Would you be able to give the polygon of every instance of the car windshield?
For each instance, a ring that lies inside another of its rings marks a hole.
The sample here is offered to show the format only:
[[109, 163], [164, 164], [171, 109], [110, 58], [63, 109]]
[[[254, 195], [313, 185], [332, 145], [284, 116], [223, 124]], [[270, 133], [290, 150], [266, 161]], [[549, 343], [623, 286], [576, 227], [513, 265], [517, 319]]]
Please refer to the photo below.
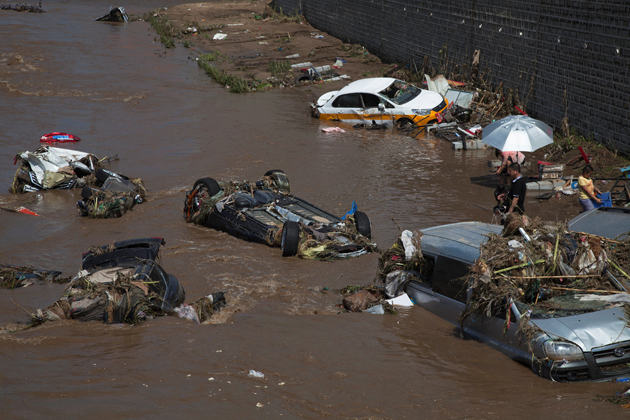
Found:
[[622, 302], [617, 302], [609, 297], [598, 295], [579, 293], [569, 293], [556, 296], [545, 301], [544, 303], [540, 302], [535, 305], [517, 301], [515, 303], [522, 316], [528, 314], [532, 319], [551, 318], [558, 318], [603, 310], [617, 305]]
[[391, 101], [399, 105], [405, 104], [421, 94], [422, 90], [411, 84], [400, 80], [395, 80], [391, 85], [382, 91], [380, 93], [387, 97]]

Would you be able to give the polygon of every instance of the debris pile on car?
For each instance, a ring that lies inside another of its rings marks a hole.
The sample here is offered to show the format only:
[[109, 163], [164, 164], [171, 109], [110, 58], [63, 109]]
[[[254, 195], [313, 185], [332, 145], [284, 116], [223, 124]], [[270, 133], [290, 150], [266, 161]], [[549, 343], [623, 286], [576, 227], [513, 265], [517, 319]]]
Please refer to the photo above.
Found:
[[10, 192], [15, 194], [53, 189], [69, 189], [89, 185], [93, 185], [96, 180], [95, 173], [105, 161], [117, 160], [117, 157], [99, 159], [94, 154], [54, 147], [46, 145], [40, 147], [34, 152], [25, 151], [15, 156], [14, 165], [19, 159], [20, 165], [15, 174], [13, 182], [10, 188]]
[[371, 224], [367, 215], [357, 210], [354, 202], [351, 210], [342, 219], [318, 208], [291, 194], [289, 181], [283, 171], [271, 170], [255, 183], [244, 181], [217, 181], [212, 178], [200, 178], [187, 194], [184, 204], [185, 221], [224, 231], [244, 239], [282, 248], [283, 256], [297, 255], [302, 258], [323, 260], [357, 256], [376, 250], [376, 246], [370, 242]]
[[31, 321], [27, 328], [33, 327], [48, 321], [75, 319], [83, 321], [101, 321], [105, 323], [122, 323], [135, 324], [157, 316], [174, 315], [199, 323], [206, 321], [226, 304], [223, 292], [214, 293], [199, 299], [191, 304], [184, 304], [185, 292], [176, 277], [165, 272], [158, 263], [160, 247], [165, 244], [163, 238], [141, 238], [117, 242], [99, 247], [93, 247], [83, 255], [82, 269], [71, 281], [64, 290], [60, 298], [46, 308], [37, 310], [31, 317]]
[[36, 269], [31, 267], [21, 266], [15, 266], [4, 264], [0, 264], [0, 288], [8, 289], [12, 289], [29, 286], [38, 281], [47, 281], [57, 283], [64, 283], [70, 281], [70, 277], [64, 277], [60, 271], [46, 270]]
[[[511, 214], [505, 224], [502, 235], [490, 235], [488, 241], [481, 246], [481, 253], [471, 270], [472, 277], [471, 294], [466, 307], [459, 318], [462, 323], [473, 314], [492, 315], [499, 311], [508, 310], [513, 302], [522, 313], [553, 317], [556, 312], [563, 315], [590, 312], [608, 307], [624, 306], [630, 311], [630, 275], [630, 240], [618, 241], [586, 233], [569, 231], [567, 224], [563, 222], [548, 224], [536, 219], [532, 220]], [[506, 323], [511, 322], [508, 315]]]
[[175, 315], [192, 320], [197, 323], [202, 323], [210, 318], [214, 312], [220, 310], [225, 304], [225, 299], [223, 293], [216, 293], [201, 298], [191, 304], [182, 303], [177, 307], [164, 300], [165, 289], [153, 281], [143, 281], [135, 276], [130, 270], [120, 270], [115, 273], [112, 281], [102, 282], [81, 274], [74, 279], [63, 292], [61, 297], [52, 304], [34, 314], [31, 320], [31, 327], [47, 321], [55, 321], [67, 319], [77, 319], [83, 321], [101, 321], [108, 324], [121, 323], [135, 324], [155, 317], [167, 315]]
[[136, 205], [145, 201], [146, 189], [141, 178], [131, 178], [103, 169], [98, 169], [95, 173], [95, 187], [84, 186], [81, 193], [83, 200], [77, 203], [77, 207], [81, 216], [88, 216], [94, 218], [113, 218], [120, 217], [125, 213]]

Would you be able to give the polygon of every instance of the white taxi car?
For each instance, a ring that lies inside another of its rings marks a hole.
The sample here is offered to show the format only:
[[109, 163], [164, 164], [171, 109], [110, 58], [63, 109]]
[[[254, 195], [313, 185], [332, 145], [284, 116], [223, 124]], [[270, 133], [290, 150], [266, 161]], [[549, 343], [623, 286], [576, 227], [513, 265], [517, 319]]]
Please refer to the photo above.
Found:
[[419, 88], [409, 83], [393, 78], [380, 77], [363, 79], [352, 82], [338, 91], [329, 92], [321, 96], [312, 106], [312, 116], [325, 120], [340, 121], [354, 124], [359, 123], [370, 123], [374, 121], [378, 123], [390, 121], [398, 126], [409, 123], [420, 126], [437, 122], [437, 114], [445, 110], [449, 102], [439, 93]]

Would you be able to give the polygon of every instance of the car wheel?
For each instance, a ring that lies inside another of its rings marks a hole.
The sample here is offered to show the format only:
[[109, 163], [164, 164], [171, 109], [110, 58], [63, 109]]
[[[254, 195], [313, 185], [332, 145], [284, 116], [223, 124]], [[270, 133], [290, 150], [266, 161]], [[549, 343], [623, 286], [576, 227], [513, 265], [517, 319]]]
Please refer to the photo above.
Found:
[[359, 233], [369, 239], [371, 239], [371, 222], [369, 218], [366, 213], [357, 210], [354, 214], [354, 218], [357, 230]]
[[282, 256], [284, 257], [297, 255], [299, 244], [300, 229], [298, 223], [293, 221], [288, 221], [284, 223], [281, 241]]
[[275, 170], [270, 170], [265, 173], [263, 177], [271, 177], [278, 190], [288, 193], [290, 193], [290, 183], [287, 176], [283, 171], [278, 169], [273, 169]]
[[202, 199], [212, 197], [217, 194], [221, 191], [221, 187], [215, 179], [211, 178], [203, 178], [196, 181], [193, 187], [193, 192], [197, 191], [192, 202], [192, 207], [193, 211], [197, 211], [199, 208]]
[[297, 76], [295, 80], [295, 85], [298, 86], [303, 82], [310, 82], [314, 80], [314, 77], [310, 74], [302, 74], [298, 76]]

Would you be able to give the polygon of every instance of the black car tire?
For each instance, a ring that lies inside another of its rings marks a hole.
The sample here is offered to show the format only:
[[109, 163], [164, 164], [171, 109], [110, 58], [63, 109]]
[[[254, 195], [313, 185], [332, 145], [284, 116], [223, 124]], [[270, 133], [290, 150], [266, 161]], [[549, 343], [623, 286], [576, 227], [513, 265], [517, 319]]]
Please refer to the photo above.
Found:
[[[196, 181], [193, 187], [193, 192], [202, 188], [206, 190], [208, 194], [208, 197], [212, 197], [221, 191], [221, 187], [215, 179], [211, 178], [203, 178]], [[195, 199], [192, 204], [194, 212], [198, 210], [199, 206], [197, 199]]]
[[296, 255], [298, 251], [299, 243], [300, 232], [299, 223], [292, 221], [288, 221], [284, 223], [281, 242], [282, 255], [283, 257], [292, 256]]
[[[285, 193], [290, 193], [290, 183], [284, 171], [277, 169], [267, 171], [264, 175], [264, 177], [271, 177], [276, 182], [276, 186], [282, 191], [287, 192]], [[280, 176], [286, 180], [286, 187], [283, 187], [277, 182], [282, 180], [275, 174], [283, 174]]]
[[366, 213], [357, 210], [354, 214], [354, 218], [357, 230], [359, 233], [369, 239], [371, 239], [371, 222], [369, 218]]
[[302, 75], [298, 75], [295, 80], [295, 85], [298, 86], [302, 83], [300, 82], [310, 82], [314, 80], [314, 77], [310, 74], [300, 74]]
[[81, 197], [86, 200], [90, 198], [93, 194], [93, 189], [88, 186], [84, 186], [81, 192]]

